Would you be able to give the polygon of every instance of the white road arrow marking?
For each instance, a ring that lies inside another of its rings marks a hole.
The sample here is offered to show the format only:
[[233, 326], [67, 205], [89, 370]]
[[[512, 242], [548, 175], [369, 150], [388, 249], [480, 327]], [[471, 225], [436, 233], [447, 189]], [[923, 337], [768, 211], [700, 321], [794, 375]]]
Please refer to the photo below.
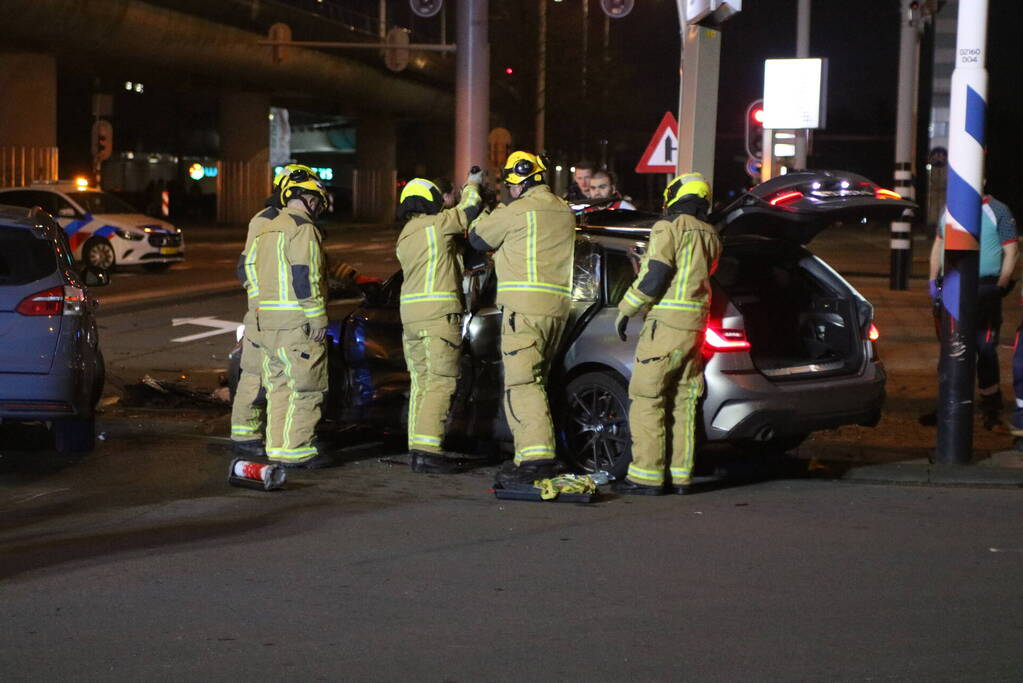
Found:
[[192, 341], [212, 336], [229, 333], [233, 333], [241, 323], [237, 322], [219, 320], [215, 317], [207, 316], [206, 317], [186, 318], [172, 318], [172, 326], [187, 325], [193, 325], [216, 328], [214, 330], [173, 339], [171, 341], [180, 343]]

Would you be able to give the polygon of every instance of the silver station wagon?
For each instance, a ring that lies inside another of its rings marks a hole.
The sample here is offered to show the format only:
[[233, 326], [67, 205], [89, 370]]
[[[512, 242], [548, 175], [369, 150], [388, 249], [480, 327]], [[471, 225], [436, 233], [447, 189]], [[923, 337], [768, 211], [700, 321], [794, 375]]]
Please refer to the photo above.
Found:
[[[714, 280], [711, 317], [705, 340], [706, 386], [698, 428], [704, 441], [756, 445], [759, 452], [779, 452], [795, 447], [812, 432], [849, 424], [872, 425], [878, 421], [884, 398], [885, 372], [874, 345], [873, 307], [844, 278], [803, 246], [824, 228], [840, 223], [853, 227], [863, 220], [892, 220], [916, 205], [856, 174], [834, 171], [809, 171], [790, 174], [759, 184], [711, 218], [722, 236], [723, 250]], [[616, 305], [633, 280], [656, 215], [632, 211], [597, 211], [581, 215], [577, 232], [571, 318], [548, 387], [558, 435], [560, 456], [577, 469], [623, 475], [631, 458], [627, 388], [640, 321], [630, 321], [629, 342], [621, 342], [614, 329]], [[325, 414], [336, 421], [378, 425], [400, 431], [406, 414], [409, 380], [403, 359], [398, 305], [402, 276], [398, 271], [343, 320], [333, 321], [329, 329], [330, 392]], [[451, 450], [474, 451], [510, 444], [512, 438], [503, 413], [500, 338], [501, 311], [495, 306], [496, 278], [487, 263], [466, 271], [465, 288], [469, 312], [464, 323], [463, 364], [448, 429]]]

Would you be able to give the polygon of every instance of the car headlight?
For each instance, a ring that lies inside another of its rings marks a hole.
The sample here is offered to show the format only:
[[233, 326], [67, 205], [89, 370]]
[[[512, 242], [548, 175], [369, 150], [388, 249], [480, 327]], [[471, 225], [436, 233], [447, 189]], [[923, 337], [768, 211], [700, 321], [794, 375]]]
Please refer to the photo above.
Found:
[[140, 233], [119, 229], [115, 229], [115, 234], [120, 237], [127, 240], [134, 241], [139, 241], [144, 239], [145, 235]]

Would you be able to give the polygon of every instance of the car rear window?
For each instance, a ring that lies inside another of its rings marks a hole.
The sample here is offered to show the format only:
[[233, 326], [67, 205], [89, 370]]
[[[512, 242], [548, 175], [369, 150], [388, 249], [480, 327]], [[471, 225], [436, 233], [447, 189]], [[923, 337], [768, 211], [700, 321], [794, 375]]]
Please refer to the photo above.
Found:
[[37, 238], [30, 230], [18, 228], [0, 227], [0, 286], [10, 286], [27, 284], [51, 274], [57, 269], [57, 260], [51, 243], [47, 240]]

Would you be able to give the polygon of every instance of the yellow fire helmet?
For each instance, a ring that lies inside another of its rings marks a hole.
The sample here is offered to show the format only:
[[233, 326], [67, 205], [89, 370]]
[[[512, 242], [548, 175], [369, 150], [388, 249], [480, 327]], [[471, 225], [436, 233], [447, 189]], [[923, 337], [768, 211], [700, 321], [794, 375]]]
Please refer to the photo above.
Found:
[[280, 200], [282, 205], [286, 205], [291, 199], [302, 198], [304, 194], [319, 197], [320, 203], [318, 214], [328, 207], [330, 200], [322, 182], [314, 171], [304, 166], [296, 165], [280, 182]]
[[669, 182], [664, 192], [664, 210], [667, 211], [677, 203], [690, 198], [706, 200], [708, 206], [711, 199], [711, 192], [709, 184], [703, 175], [697, 172], [689, 172], [681, 175]]
[[316, 175], [312, 168], [301, 164], [294, 163], [290, 163], [283, 166], [279, 172], [275, 176], [273, 182], [273, 186], [275, 189], [279, 189], [283, 180], [294, 172], [300, 170], [304, 171], [309, 174]]
[[515, 151], [508, 157], [503, 170], [503, 178], [505, 183], [511, 185], [523, 184], [527, 187], [545, 182], [544, 174], [546, 168], [539, 156], [523, 151]]
[[302, 170], [308, 173], [315, 173], [310, 167], [295, 163], [290, 163], [281, 167], [281, 169], [274, 177], [272, 184], [271, 196], [266, 205], [280, 208], [284, 206], [281, 196], [281, 186], [285, 178], [295, 171]]
[[411, 216], [417, 214], [433, 215], [439, 212], [443, 206], [443, 196], [436, 184], [429, 180], [422, 178], [414, 178], [407, 183], [400, 194], [397, 215], [398, 221], [405, 221]]

